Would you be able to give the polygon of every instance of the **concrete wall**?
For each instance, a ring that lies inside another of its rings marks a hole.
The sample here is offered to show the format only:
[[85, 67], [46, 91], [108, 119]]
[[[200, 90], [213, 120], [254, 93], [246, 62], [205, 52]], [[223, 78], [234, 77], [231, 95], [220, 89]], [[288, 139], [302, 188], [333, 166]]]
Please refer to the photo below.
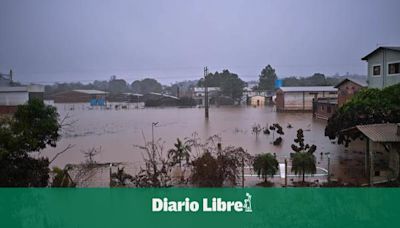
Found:
[[285, 92], [279, 91], [281, 92], [277, 92], [277, 96], [276, 100], [277, 110], [280, 111], [312, 111], [313, 105], [313, 100], [314, 98], [325, 97], [337, 98], [337, 93], [323, 92]]
[[251, 105], [256, 106], [261, 106], [265, 105], [265, 97], [263, 96], [254, 96], [250, 98], [251, 104]]
[[29, 99], [29, 94], [26, 90], [25, 92], [4, 92], [0, 93], [0, 105], [9, 106], [15, 106], [20, 105], [26, 103]]
[[[382, 88], [399, 83], [400, 83], [400, 74], [388, 75], [388, 64], [395, 62], [400, 62], [400, 52], [391, 50], [383, 49], [384, 50], [379, 50], [368, 58], [368, 82], [369, 88]], [[381, 75], [377, 76], [373, 76], [373, 66], [380, 65], [381, 67]]]

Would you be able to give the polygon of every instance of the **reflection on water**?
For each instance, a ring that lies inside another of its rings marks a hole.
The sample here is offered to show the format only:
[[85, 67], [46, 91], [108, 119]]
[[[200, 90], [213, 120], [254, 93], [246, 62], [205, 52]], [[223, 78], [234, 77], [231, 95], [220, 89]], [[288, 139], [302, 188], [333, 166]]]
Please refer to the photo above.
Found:
[[[56, 148], [47, 148], [43, 154], [50, 157], [57, 152], [61, 150], [69, 144], [75, 144], [74, 148], [57, 159], [53, 164], [62, 167], [68, 163], [81, 163], [84, 159], [81, 151], [93, 147], [102, 147], [102, 153], [96, 157], [98, 162], [129, 162], [136, 163], [142, 160], [142, 152], [132, 145], [143, 144], [144, 138], [151, 141], [151, 128], [152, 122], [160, 122], [154, 130], [155, 138], [162, 138], [166, 149], [172, 148], [176, 138], [190, 137], [195, 131], [203, 140], [216, 134], [222, 137], [222, 145], [229, 145], [240, 146], [248, 150], [252, 154], [267, 152], [275, 153], [280, 162], [292, 152], [291, 148], [297, 129], [303, 128], [306, 142], [317, 145], [316, 155], [319, 166], [326, 167], [326, 158], [320, 156], [321, 152], [325, 154], [329, 152], [333, 155], [339, 151], [337, 144], [332, 144], [328, 138], [324, 136], [325, 121], [313, 119], [312, 113], [276, 113], [272, 107], [257, 107], [257, 108], [241, 106], [242, 107], [214, 107], [210, 109], [210, 120], [204, 120], [204, 109], [194, 108], [155, 108], [120, 110], [66, 110], [59, 108], [60, 115], [64, 116], [68, 112], [72, 120], [76, 121], [73, 126], [64, 133]], [[262, 126], [279, 122], [284, 132], [282, 146], [272, 146], [273, 134], [267, 135], [260, 133], [257, 138], [252, 132], [252, 126], [258, 123]], [[293, 128], [287, 128], [289, 122]]]

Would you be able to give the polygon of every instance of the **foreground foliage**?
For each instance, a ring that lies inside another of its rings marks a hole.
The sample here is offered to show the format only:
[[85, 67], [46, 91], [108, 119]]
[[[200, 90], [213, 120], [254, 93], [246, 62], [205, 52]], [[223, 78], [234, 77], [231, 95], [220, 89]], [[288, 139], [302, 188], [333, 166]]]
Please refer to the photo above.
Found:
[[338, 144], [344, 144], [347, 146], [350, 141], [355, 139], [361, 135], [354, 134], [348, 134], [342, 130], [344, 130], [359, 125], [386, 123], [400, 123], [400, 83], [386, 88], [382, 90], [376, 89], [365, 89], [359, 92], [348, 102], [338, 109], [328, 121], [327, 127], [325, 129], [325, 135], [332, 139], [338, 138]]
[[58, 114], [55, 107], [47, 106], [41, 101], [37, 100], [30, 100], [27, 104], [19, 106], [15, 114], [12, 118], [8, 118], [0, 120], [0, 186], [17, 187], [40, 187], [47, 186], [49, 175], [49, 167], [50, 161], [46, 158], [34, 158], [30, 153], [37, 152], [49, 145], [55, 147], [56, 143], [60, 136], [59, 133], [60, 125], [58, 121]]

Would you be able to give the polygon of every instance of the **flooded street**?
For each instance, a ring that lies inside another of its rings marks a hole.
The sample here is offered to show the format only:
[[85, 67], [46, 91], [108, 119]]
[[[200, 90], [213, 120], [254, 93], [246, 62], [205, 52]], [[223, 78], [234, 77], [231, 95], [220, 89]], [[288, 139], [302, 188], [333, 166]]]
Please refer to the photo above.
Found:
[[[50, 157], [70, 144], [75, 145], [73, 149], [61, 155], [53, 164], [62, 167], [69, 163], [82, 163], [85, 159], [82, 152], [93, 147], [101, 148], [101, 153], [95, 158], [97, 162], [128, 162], [140, 165], [142, 158], [142, 151], [133, 145], [144, 145], [143, 135], [150, 142], [152, 137], [151, 132], [152, 122], [160, 122], [154, 129], [155, 140], [161, 138], [164, 143], [164, 152], [173, 147], [176, 138], [190, 137], [194, 132], [204, 139], [216, 134], [221, 137], [223, 146], [233, 145], [242, 147], [252, 154], [269, 152], [276, 153], [279, 162], [283, 162], [286, 157], [292, 152], [291, 148], [297, 129], [303, 128], [306, 143], [315, 144], [317, 148], [316, 157], [318, 166], [326, 168], [327, 155], [321, 158], [320, 153], [331, 153], [332, 162], [334, 162], [335, 152], [339, 151], [339, 147], [324, 136], [325, 121], [314, 119], [311, 113], [278, 113], [270, 106], [256, 108], [248, 106], [224, 107], [211, 107], [210, 112], [210, 117], [208, 121], [204, 119], [204, 109], [198, 108], [154, 108], [119, 110], [90, 110], [84, 109], [66, 110], [63, 105], [57, 105], [61, 118], [68, 113], [74, 122], [73, 126], [66, 132], [58, 143], [56, 148], [46, 148], [43, 154]], [[258, 137], [252, 133], [252, 126], [259, 124], [263, 127], [267, 124], [279, 123], [283, 128], [284, 132], [282, 146], [272, 146], [273, 134], [265, 135], [261, 132]], [[287, 128], [289, 122], [293, 128]]]

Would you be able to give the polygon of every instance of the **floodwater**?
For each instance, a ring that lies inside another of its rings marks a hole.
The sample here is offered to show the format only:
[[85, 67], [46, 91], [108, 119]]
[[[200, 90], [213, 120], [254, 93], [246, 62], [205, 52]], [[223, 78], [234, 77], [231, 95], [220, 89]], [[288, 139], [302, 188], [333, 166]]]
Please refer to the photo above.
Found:
[[[56, 159], [52, 165], [63, 167], [69, 163], [82, 163], [85, 159], [82, 152], [94, 147], [101, 148], [101, 153], [94, 158], [98, 162], [127, 162], [135, 164], [140, 164], [143, 158], [142, 151], [133, 145], [144, 145], [144, 136], [148, 142], [152, 139], [152, 122], [159, 122], [154, 129], [155, 140], [161, 138], [164, 143], [165, 152], [172, 147], [177, 138], [182, 139], [196, 133], [203, 139], [217, 134], [221, 137], [223, 146], [229, 145], [242, 147], [252, 154], [265, 153], [265, 152], [276, 153], [279, 162], [283, 162], [285, 157], [289, 157], [293, 141], [299, 128], [303, 128], [306, 143], [317, 145], [316, 157], [319, 167], [327, 168], [327, 153], [330, 153], [331, 161], [335, 161], [334, 156], [339, 154], [342, 149], [323, 135], [326, 121], [314, 119], [311, 113], [278, 113], [274, 111], [274, 107], [229, 106], [213, 107], [209, 110], [210, 116], [208, 121], [204, 117], [204, 108], [157, 108], [106, 110], [95, 109], [91, 110], [85, 108], [66, 111], [65, 106], [56, 104], [61, 117], [69, 114], [74, 123], [63, 135], [56, 148], [46, 148], [42, 154], [51, 158], [69, 144], [74, 144], [73, 148]], [[256, 124], [260, 124], [262, 128], [267, 124], [279, 123], [283, 128], [284, 133], [281, 147], [272, 145], [273, 136], [260, 133], [257, 137], [252, 131], [252, 127]], [[293, 128], [287, 128], [289, 122]]]

